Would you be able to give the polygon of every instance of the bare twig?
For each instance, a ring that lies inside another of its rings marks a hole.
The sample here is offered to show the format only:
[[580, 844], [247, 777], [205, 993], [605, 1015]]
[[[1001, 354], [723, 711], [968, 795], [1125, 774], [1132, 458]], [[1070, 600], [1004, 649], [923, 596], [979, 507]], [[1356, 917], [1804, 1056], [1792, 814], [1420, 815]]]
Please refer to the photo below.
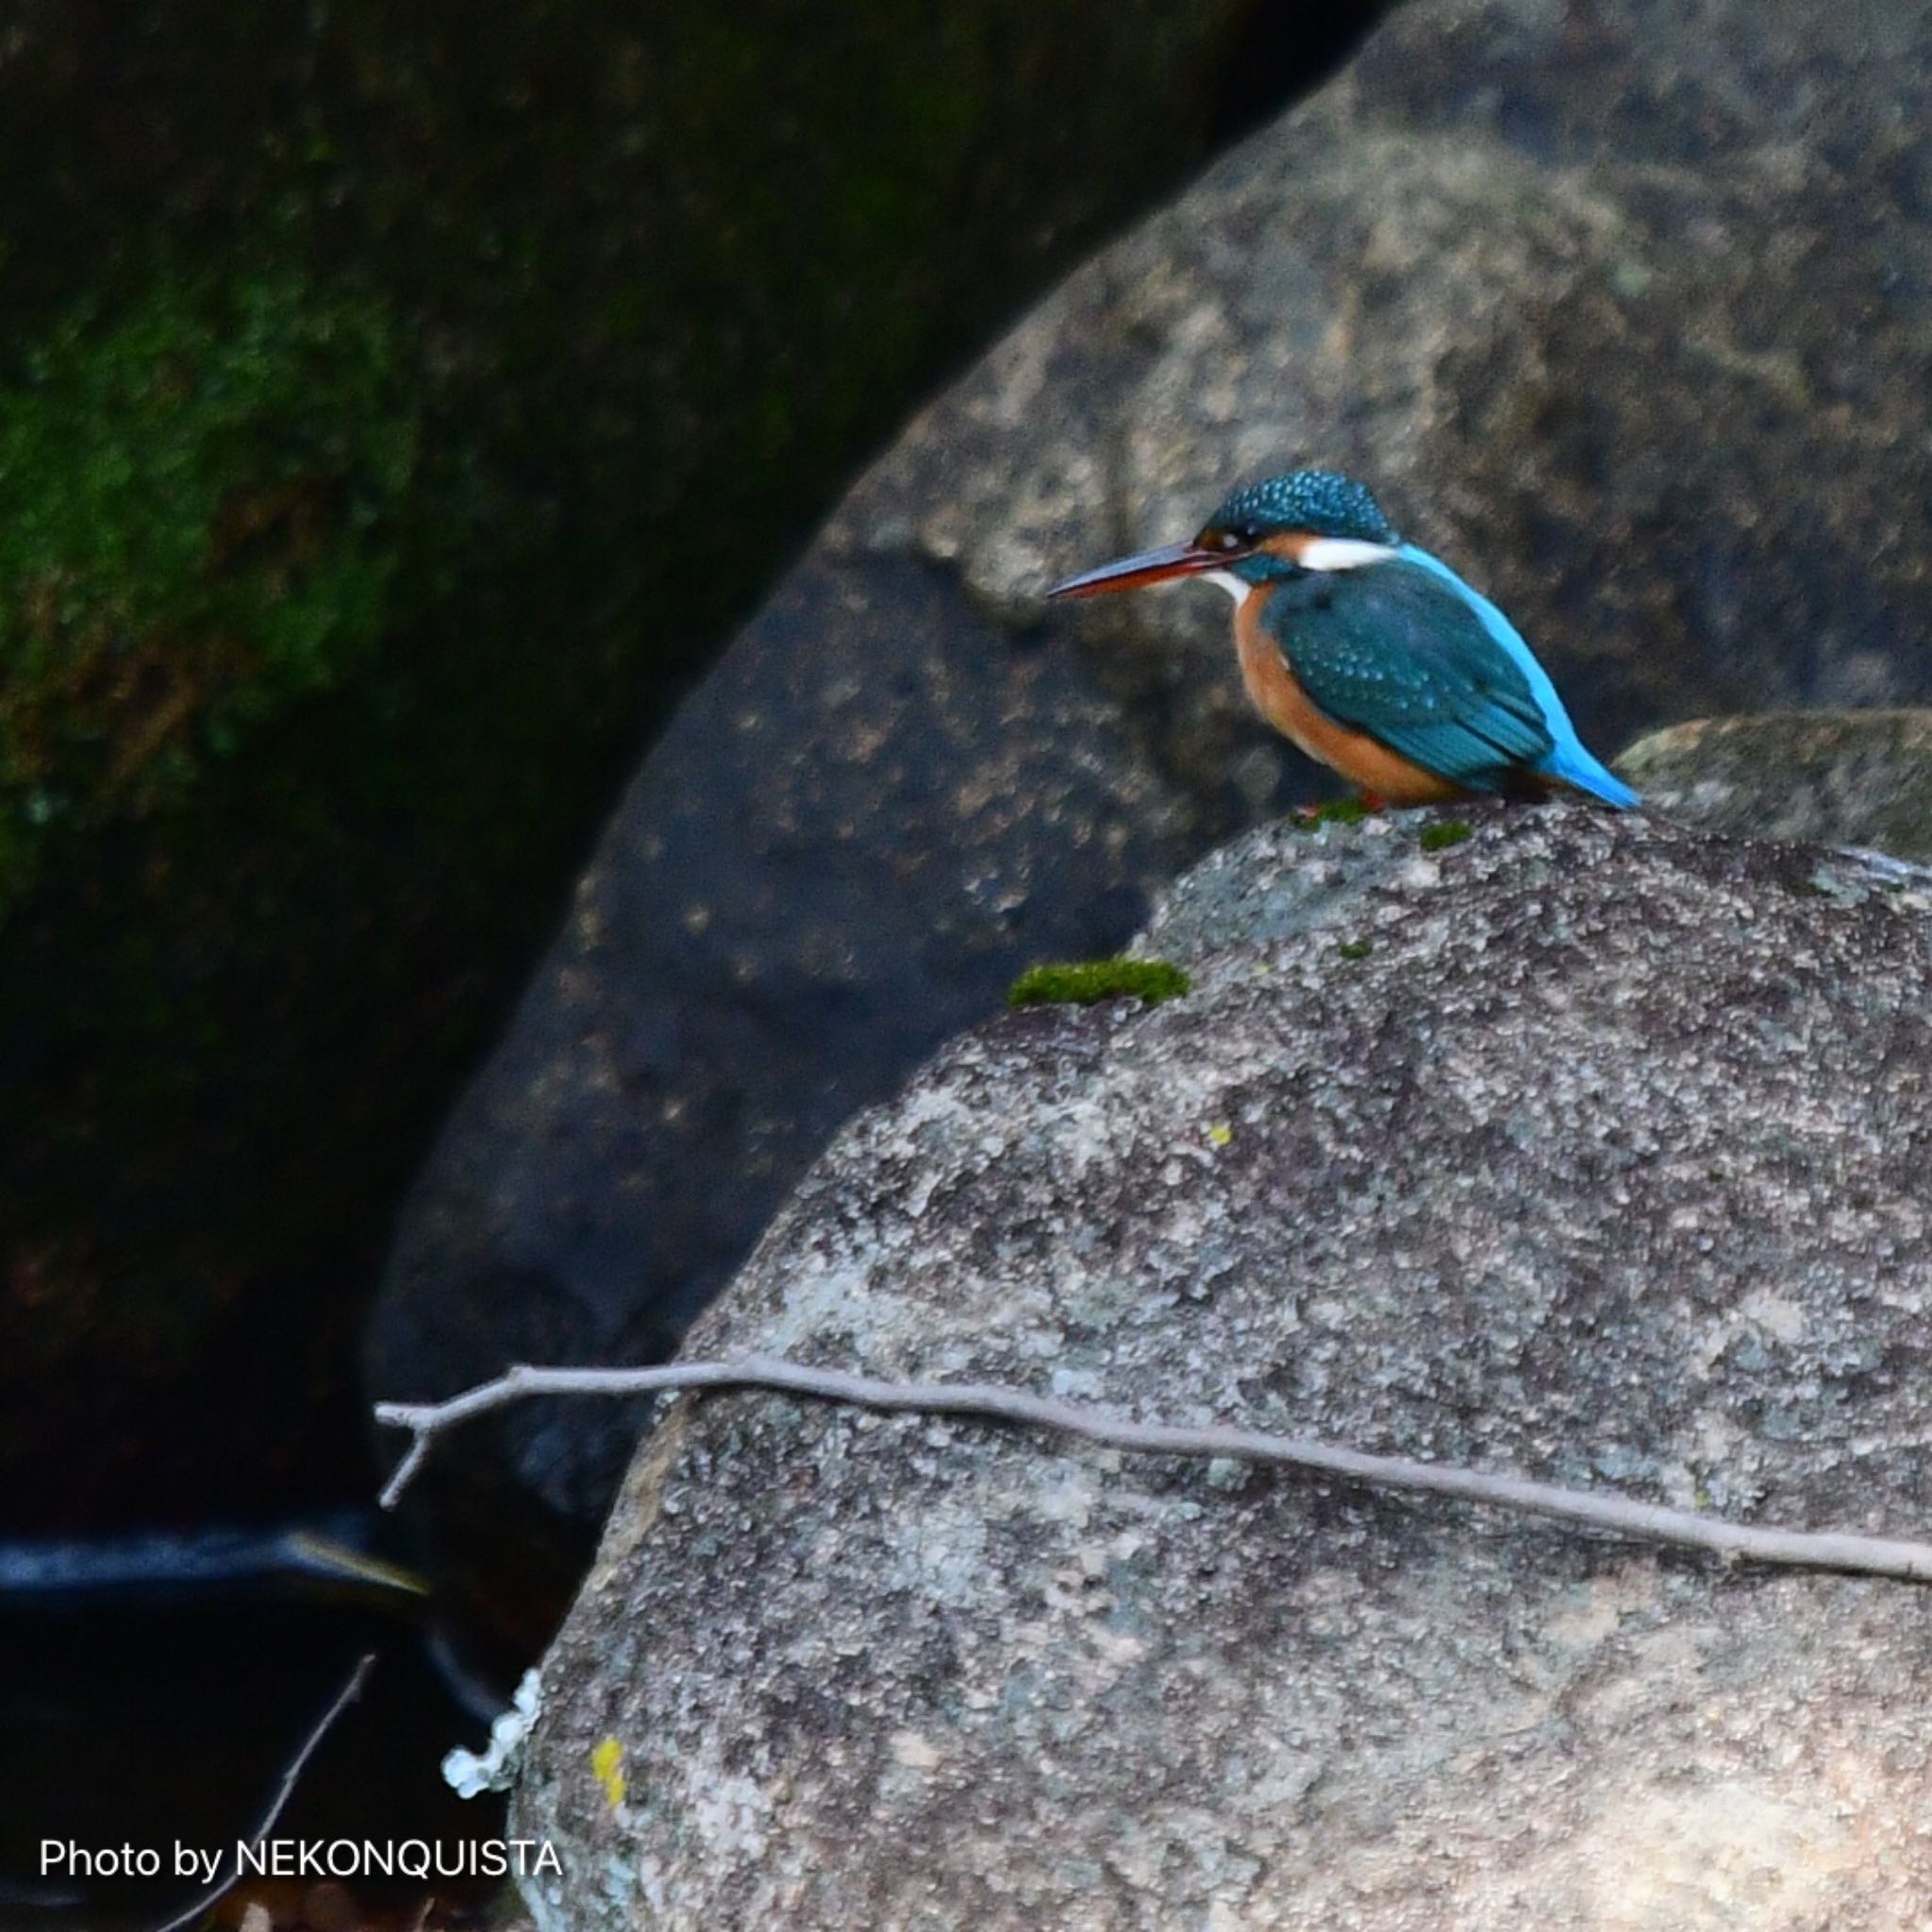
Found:
[[737, 1361], [688, 1361], [649, 1368], [544, 1368], [515, 1364], [495, 1379], [439, 1403], [377, 1405], [377, 1422], [410, 1430], [415, 1438], [381, 1494], [383, 1507], [393, 1507], [439, 1434], [458, 1423], [539, 1394], [631, 1395], [674, 1391], [763, 1388], [878, 1410], [963, 1415], [1059, 1431], [1108, 1446], [1145, 1454], [1237, 1459], [1311, 1470], [1373, 1486], [1449, 1496], [1713, 1553], [1727, 1558], [1932, 1581], [1932, 1543], [1841, 1533], [1748, 1525], [1621, 1496], [1403, 1457], [1370, 1454], [1314, 1441], [1226, 1425], [1193, 1426], [1135, 1422], [1093, 1407], [1037, 1395], [997, 1384], [897, 1382], [752, 1355]]
[[[258, 1847], [275, 1825], [317, 1749], [349, 1705], [358, 1697], [376, 1661], [376, 1654], [364, 1653], [327, 1708], [322, 1713], [287, 1766], [275, 1796], [248, 1842]], [[178, 1932], [205, 1913], [230, 1890], [242, 1874], [239, 1858], [235, 1869], [201, 1892], [189, 1906], [149, 1932]]]

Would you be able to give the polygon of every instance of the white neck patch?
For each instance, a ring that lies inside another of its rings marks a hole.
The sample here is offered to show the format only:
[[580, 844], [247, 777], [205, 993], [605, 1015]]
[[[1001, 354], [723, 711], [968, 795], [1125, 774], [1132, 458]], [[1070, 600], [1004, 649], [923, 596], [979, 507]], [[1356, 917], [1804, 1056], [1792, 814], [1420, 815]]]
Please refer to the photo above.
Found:
[[1395, 557], [1398, 553], [1390, 546], [1358, 540], [1315, 538], [1304, 545], [1297, 559], [1303, 569], [1320, 572], [1340, 572], [1385, 561]]
[[1230, 595], [1237, 609], [1251, 593], [1254, 587], [1233, 573], [1219, 571], [1204, 572], [1204, 580], [1215, 585]]

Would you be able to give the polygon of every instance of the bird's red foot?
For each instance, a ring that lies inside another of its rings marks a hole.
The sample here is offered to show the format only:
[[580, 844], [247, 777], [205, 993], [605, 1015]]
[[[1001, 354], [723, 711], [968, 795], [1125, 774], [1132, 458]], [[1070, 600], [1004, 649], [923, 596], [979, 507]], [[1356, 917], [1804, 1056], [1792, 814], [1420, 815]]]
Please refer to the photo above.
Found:
[[1383, 814], [1388, 808], [1388, 801], [1379, 794], [1371, 791], [1363, 790], [1357, 793], [1359, 803], [1364, 812], [1370, 814]]

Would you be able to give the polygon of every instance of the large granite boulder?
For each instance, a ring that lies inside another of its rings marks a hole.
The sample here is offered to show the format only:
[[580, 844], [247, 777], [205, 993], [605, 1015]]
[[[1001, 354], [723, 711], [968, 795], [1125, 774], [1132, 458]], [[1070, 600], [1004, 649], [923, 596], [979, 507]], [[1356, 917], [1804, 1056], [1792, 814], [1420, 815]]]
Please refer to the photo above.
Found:
[[[1192, 967], [1194, 991], [1163, 1006], [1026, 1011], [962, 1036], [834, 1142], [688, 1345], [699, 1357], [754, 1348], [889, 1376], [1000, 1379], [1157, 1419], [1245, 1424], [1782, 1523], [1912, 1533], [1926, 1516], [1932, 1145], [1932, 892], [1828, 854], [1560, 808], [1482, 813], [1462, 843], [1408, 814], [1348, 829], [1265, 828], [1193, 873], [1147, 935]], [[528, 1890], [541, 1926], [1453, 1928], [1902, 1928], [1922, 1924], [1932, 1870], [1924, 1816], [1932, 1603], [1912, 1586], [1725, 1566], [1524, 1519], [1236, 1466], [1127, 1457], [1030, 1432], [742, 1394], [671, 1403], [639, 1453], [588, 1584], [542, 1670], [543, 1704], [510, 1828], [556, 1847], [565, 1870]]]
[[[0, 26], [0, 1080], [11, 1119], [0, 1172], [0, 1521], [42, 1528], [119, 1514], [265, 1508], [357, 1480], [356, 1328], [411, 1169], [534, 959], [645, 732], [758, 597], [850, 473], [941, 372], [1122, 218], [1199, 162], [1228, 126], [1230, 77], [1282, 99], [1311, 42], [1255, 43], [1256, 0], [1008, 0], [911, 9], [891, 0], [838, 0], [811, 10], [698, 0], [262, 7], [254, 0], [26, 0]], [[1318, 56], [1363, 8], [1339, 0], [1313, 9]]]
[[[586, 891], [597, 916], [567, 926], [503, 1047], [452, 1121], [402, 1224], [374, 1332], [372, 1382], [380, 1396], [440, 1394], [518, 1352], [604, 1356], [648, 1351], [717, 1280], [803, 1165], [840, 1104], [887, 1088], [961, 1009], [994, 1005], [1019, 945], [958, 947], [946, 1008], [926, 1012], [869, 939], [879, 928], [946, 935], [1008, 901], [1038, 906], [1043, 841], [1005, 837], [1071, 788], [1083, 822], [1107, 792], [1127, 842], [1119, 862], [1074, 854], [1055, 883], [1057, 931], [1106, 944], [1149, 871], [1307, 792], [1310, 771], [1249, 717], [1229, 660], [1224, 603], [1207, 592], [1117, 600], [1047, 617], [1036, 594], [1054, 576], [1137, 543], [1190, 531], [1232, 480], [1307, 459], [1340, 463], [1377, 481], [1398, 524], [1460, 563], [1523, 622], [1600, 749], [1658, 720], [1760, 705], [1894, 701], [1932, 692], [1928, 449], [1920, 420], [1932, 369], [1928, 5], [1900, 6], [1879, 24], [1824, 0], [1603, 8], [1513, 0], [1420, 0], [1395, 13], [1342, 75], [1081, 272], [919, 419], [842, 505], [782, 599], [654, 751]], [[575, 1442], [610, 1468], [628, 1418], [584, 1410], [516, 1436], [481, 1429], [450, 1458], [450, 1479], [506, 1471], [525, 1495], [599, 1492], [558, 1474]], [[908, 827], [898, 774], [929, 769], [919, 683], [983, 680], [982, 781], [945, 781]], [[1039, 677], [1111, 708], [1103, 765], [1025, 694]], [[844, 757], [836, 812], [803, 805], [790, 774]], [[761, 748], [753, 792], [717, 725], [728, 712]], [[714, 800], [701, 849], [668, 816], [674, 799]], [[783, 704], [734, 699], [797, 660]], [[814, 853], [852, 854], [824, 896]], [[916, 863], [914, 832], [968, 860]], [[628, 1086], [610, 1074], [608, 1054], [633, 1052]], [[1164, 816], [1127, 835], [1153, 796]]]

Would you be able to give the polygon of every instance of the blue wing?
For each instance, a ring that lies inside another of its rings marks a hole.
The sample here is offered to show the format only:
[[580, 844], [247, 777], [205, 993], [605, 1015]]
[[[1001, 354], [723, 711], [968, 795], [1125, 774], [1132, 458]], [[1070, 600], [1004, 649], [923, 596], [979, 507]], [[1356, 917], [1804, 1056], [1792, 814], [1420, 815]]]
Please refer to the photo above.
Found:
[[1641, 804], [1640, 794], [1615, 776], [1583, 745], [1550, 678], [1519, 632], [1496, 605], [1477, 592], [1440, 559], [1416, 546], [1405, 543], [1397, 553], [1400, 558], [1432, 574], [1474, 613], [1488, 634], [1509, 657], [1527, 680], [1553, 741], [1552, 752], [1540, 769], [1622, 809]]
[[1503, 615], [1426, 554], [1406, 547], [1391, 559], [1332, 573], [1316, 572], [1280, 585], [1260, 613], [1311, 702], [1339, 723], [1361, 730], [1412, 762], [1474, 792], [1507, 791], [1527, 774], [1558, 778], [1620, 807], [1637, 799], [1584, 750], [1549, 680]]

